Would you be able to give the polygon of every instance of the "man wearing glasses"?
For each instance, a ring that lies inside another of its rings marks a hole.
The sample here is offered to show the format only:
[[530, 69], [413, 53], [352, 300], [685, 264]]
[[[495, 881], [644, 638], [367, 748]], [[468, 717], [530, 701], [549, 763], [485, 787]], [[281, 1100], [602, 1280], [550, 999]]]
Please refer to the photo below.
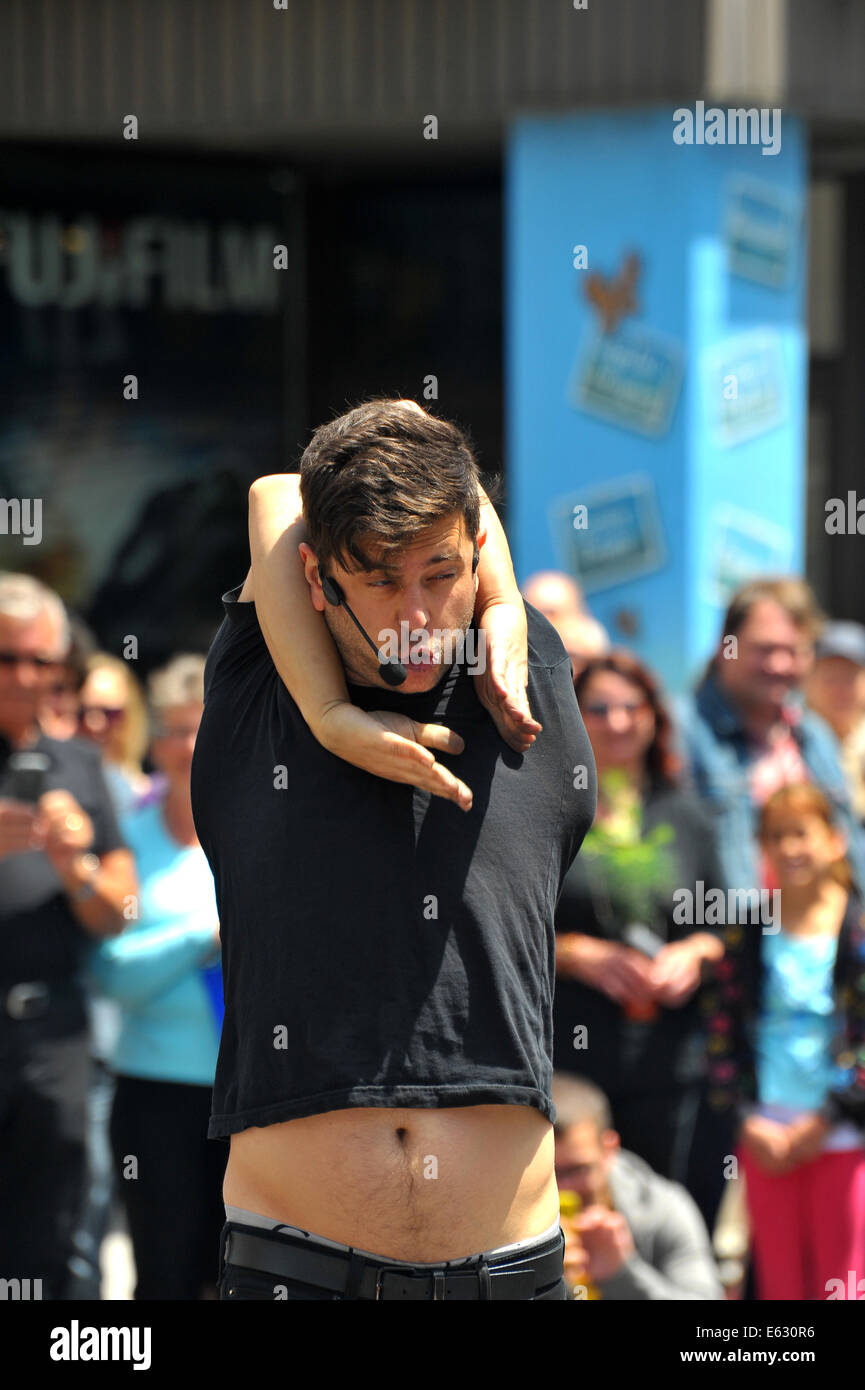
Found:
[[5, 1198], [0, 1217], [0, 1277], [41, 1281], [41, 1285], [21, 1285], [21, 1297], [62, 1298], [71, 1239], [84, 1184], [84, 1123], [88, 1052], [86, 1010], [78, 972], [88, 940], [118, 934], [137, 890], [133, 858], [123, 843], [95, 749], [78, 739], [58, 740], [44, 734], [37, 717], [69, 649], [67, 613], [57, 595], [28, 576], [0, 572], [0, 1190]]
[[715, 653], [696, 691], [678, 702], [679, 734], [695, 789], [715, 817], [721, 867], [727, 887], [740, 890], [776, 887], [761, 857], [756, 830], [760, 808], [775, 789], [793, 782], [813, 782], [829, 797], [847, 841], [847, 856], [858, 887], [865, 890], [865, 839], [854, 815], [834, 736], [822, 720], [802, 704], [802, 685], [814, 661], [814, 643], [823, 623], [812, 591], [798, 576], [756, 578], [731, 596]]

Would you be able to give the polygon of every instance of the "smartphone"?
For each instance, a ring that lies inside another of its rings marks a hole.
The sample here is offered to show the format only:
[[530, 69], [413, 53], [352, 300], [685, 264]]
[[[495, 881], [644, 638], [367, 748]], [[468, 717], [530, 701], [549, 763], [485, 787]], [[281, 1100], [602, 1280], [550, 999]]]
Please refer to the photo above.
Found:
[[15, 800], [35, 805], [46, 789], [47, 774], [50, 767], [50, 759], [46, 754], [34, 751], [19, 751], [11, 755], [7, 764], [7, 795]]

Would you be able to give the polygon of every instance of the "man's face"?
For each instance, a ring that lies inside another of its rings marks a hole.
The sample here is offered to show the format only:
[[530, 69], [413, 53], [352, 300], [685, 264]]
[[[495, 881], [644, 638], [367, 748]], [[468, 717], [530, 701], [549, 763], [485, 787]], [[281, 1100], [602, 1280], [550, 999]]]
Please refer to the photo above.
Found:
[[172, 706], [161, 712], [151, 746], [151, 758], [155, 765], [167, 778], [172, 785], [188, 785], [196, 739], [203, 712], [203, 704], [197, 700], [182, 705]]
[[39, 708], [59, 670], [56, 626], [50, 613], [44, 611], [31, 620], [23, 621], [0, 615], [0, 653], [5, 659], [0, 660], [0, 732], [12, 740], [25, 735], [35, 724]]
[[[465, 533], [461, 515], [455, 514], [434, 525], [393, 560], [395, 569], [349, 573], [334, 561], [329, 568], [330, 577], [337, 581], [358, 620], [377, 646], [397, 656], [407, 671], [407, 680], [397, 688], [399, 693], [414, 694], [434, 688], [459, 652], [455, 639], [472, 625], [478, 577], [472, 570], [473, 543]], [[379, 662], [342, 606], [329, 605], [323, 596], [315, 553], [304, 543], [299, 546], [315, 609], [323, 612], [343, 662], [348, 680], [358, 685], [385, 686]], [[417, 661], [407, 659], [407, 654], [422, 654], [429, 652], [429, 659]], [[477, 541], [479, 550], [486, 538], [482, 530]], [[366, 553], [376, 555], [371, 545]]]
[[607, 1130], [602, 1133], [594, 1122], [586, 1121], [571, 1125], [555, 1136], [555, 1168], [558, 1187], [563, 1191], [574, 1191], [580, 1196], [583, 1206], [607, 1203], [609, 1199], [608, 1170], [619, 1148], [619, 1136], [614, 1130]]
[[737, 636], [737, 656], [725, 658], [723, 646], [717, 663], [720, 680], [725, 689], [737, 702], [746, 707], [781, 709], [792, 690], [800, 686], [813, 661], [813, 642], [779, 605], [768, 598], [754, 604]]

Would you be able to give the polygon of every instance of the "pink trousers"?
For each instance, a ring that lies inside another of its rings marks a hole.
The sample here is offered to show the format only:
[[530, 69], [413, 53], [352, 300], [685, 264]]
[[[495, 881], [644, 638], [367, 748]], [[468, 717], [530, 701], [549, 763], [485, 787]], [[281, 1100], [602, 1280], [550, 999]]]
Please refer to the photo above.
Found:
[[825, 1153], [784, 1175], [768, 1175], [740, 1145], [736, 1153], [745, 1176], [757, 1294], [759, 1300], [790, 1300], [865, 1299], [865, 1148]]

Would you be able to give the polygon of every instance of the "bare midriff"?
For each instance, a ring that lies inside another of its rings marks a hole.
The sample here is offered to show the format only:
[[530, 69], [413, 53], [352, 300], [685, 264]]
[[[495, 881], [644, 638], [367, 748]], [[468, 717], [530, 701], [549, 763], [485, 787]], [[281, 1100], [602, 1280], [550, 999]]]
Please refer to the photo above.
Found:
[[351, 1108], [247, 1130], [232, 1136], [223, 1189], [224, 1202], [331, 1239], [395, 1259], [426, 1262], [459, 1258], [541, 1234], [553, 1224], [558, 1214], [552, 1125], [534, 1107], [503, 1104], [441, 1109]]

